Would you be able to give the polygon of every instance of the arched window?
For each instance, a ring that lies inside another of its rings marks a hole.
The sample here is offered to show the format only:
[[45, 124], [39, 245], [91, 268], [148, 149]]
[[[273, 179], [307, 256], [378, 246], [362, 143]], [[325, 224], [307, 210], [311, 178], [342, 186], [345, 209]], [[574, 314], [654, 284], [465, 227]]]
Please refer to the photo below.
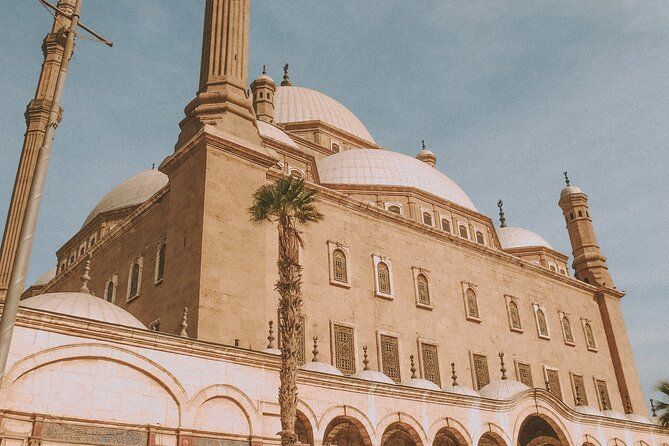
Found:
[[304, 179], [304, 174], [298, 169], [290, 169], [290, 176], [299, 179]]
[[477, 243], [481, 244], [485, 244], [483, 233], [480, 231], [476, 231], [476, 239]]
[[544, 313], [542, 309], [538, 308], [537, 307], [536, 313], [537, 323], [539, 334], [542, 337], [549, 337], [548, 328], [546, 318]]
[[480, 316], [479, 311], [476, 293], [472, 288], [468, 288], [466, 292], [467, 316], [472, 318], [479, 319]]
[[462, 225], [459, 225], [459, 233], [460, 237], [464, 238], [468, 238], [468, 232], [466, 226]]
[[261, 90], [259, 93], [259, 98], [262, 99], [263, 97], [263, 93]]
[[550, 265], [549, 267], [551, 271], [556, 272], [556, 267], [554, 265]]
[[347, 273], [346, 257], [344, 253], [341, 249], [336, 249], [332, 252], [333, 272], [333, 277], [335, 281], [343, 283], [348, 283]]
[[416, 277], [416, 284], [419, 304], [426, 305], [430, 305], [430, 301], [429, 286], [427, 278], [423, 273], [419, 273]]
[[340, 148], [338, 144], [334, 143], [332, 143], [331, 146], [332, 151], [336, 153], [338, 153], [340, 152]]
[[387, 208], [387, 210], [396, 214], [401, 215], [401, 210], [400, 206], [396, 205], [389, 205]]
[[574, 344], [574, 340], [570, 321], [566, 315], [562, 315], [562, 328], [563, 330], [565, 343], [570, 344]]
[[517, 304], [514, 300], [510, 300], [508, 306], [509, 310], [509, 314], [511, 326], [511, 329], [522, 330], [522, 326], [519, 313], [519, 309]]
[[141, 281], [142, 265], [142, 257], [132, 263], [129, 274], [128, 289], [128, 300], [132, 299], [138, 296], [140, 292]]
[[592, 350], [596, 350], [596, 345], [592, 328], [589, 322], [585, 322], [584, 327], [586, 339], [587, 347]]
[[443, 230], [450, 233], [451, 231], [451, 226], [449, 221], [445, 218], [444, 218], [442, 219], [441, 220], [442, 230]]
[[158, 283], [162, 281], [164, 277], [165, 262], [166, 250], [166, 243], [161, 243], [157, 252], [156, 261], [155, 282]]
[[390, 295], [391, 293], [390, 271], [388, 265], [382, 261], [377, 264], [377, 271], [378, 291], [381, 293]]
[[583, 216], [583, 214], [581, 210], [578, 211], [578, 216], [581, 217]]
[[432, 226], [432, 215], [428, 212], [424, 212], [422, 213], [423, 223], [427, 225]]

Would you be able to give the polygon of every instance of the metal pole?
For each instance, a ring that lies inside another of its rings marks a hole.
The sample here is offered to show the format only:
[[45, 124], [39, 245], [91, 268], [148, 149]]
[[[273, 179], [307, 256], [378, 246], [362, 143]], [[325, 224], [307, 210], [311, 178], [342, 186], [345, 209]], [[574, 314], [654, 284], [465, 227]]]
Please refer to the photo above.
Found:
[[54, 95], [45, 132], [43, 145], [39, 152], [24, 217], [22, 222], [16, 256], [13, 263], [9, 286], [0, 321], [0, 384], [4, 376], [10, 347], [21, 295], [25, 285], [25, 280], [32, 250], [32, 246], [46, 177], [51, 154], [52, 142], [58, 121], [58, 115], [60, 108], [60, 101], [68, 71], [69, 62], [72, 58], [82, 0], [76, 0], [70, 26], [67, 32], [67, 38], [55, 88]]

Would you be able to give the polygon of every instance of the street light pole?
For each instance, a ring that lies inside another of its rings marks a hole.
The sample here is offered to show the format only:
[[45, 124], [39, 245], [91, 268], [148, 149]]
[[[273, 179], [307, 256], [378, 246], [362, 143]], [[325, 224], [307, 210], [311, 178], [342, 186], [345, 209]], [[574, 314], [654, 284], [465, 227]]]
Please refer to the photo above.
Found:
[[52, 143], [57, 125], [61, 98], [68, 72], [69, 63], [73, 53], [82, 0], [76, 0], [67, 34], [62, 61], [58, 75], [42, 146], [39, 151], [33, 178], [30, 188], [25, 213], [22, 221], [16, 255], [13, 261], [9, 284], [0, 321], [0, 384], [4, 375], [7, 362], [21, 295], [25, 285], [25, 281], [32, 250], [33, 241], [52, 148]]

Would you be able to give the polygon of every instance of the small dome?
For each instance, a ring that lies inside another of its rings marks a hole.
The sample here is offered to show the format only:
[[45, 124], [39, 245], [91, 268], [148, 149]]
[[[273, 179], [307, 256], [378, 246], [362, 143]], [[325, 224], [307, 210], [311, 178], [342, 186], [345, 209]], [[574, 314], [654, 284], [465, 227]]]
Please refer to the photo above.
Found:
[[266, 122], [258, 120], [258, 129], [261, 136], [268, 138], [297, 149], [299, 147], [292, 138], [286, 133], [282, 130], [275, 126]]
[[590, 406], [580, 405], [582, 406], [577, 406], [573, 409], [577, 412], [586, 415], [602, 416], [602, 413], [594, 408]]
[[351, 149], [320, 159], [317, 164], [319, 174], [322, 184], [342, 184], [365, 185], [396, 186], [413, 187], [432, 194], [474, 211], [478, 212], [471, 200], [466, 194], [456, 183], [436, 169], [416, 159], [406, 155], [388, 150], [370, 149]]
[[513, 398], [516, 395], [530, 389], [528, 386], [517, 381], [509, 379], [497, 380], [490, 383], [484, 387], [479, 391], [481, 397], [486, 398], [500, 400], [505, 400]]
[[268, 75], [264, 73], [255, 78], [254, 82], [266, 81], [270, 82], [275, 83], [273, 79]]
[[100, 214], [106, 212], [130, 206], [142, 204], [162, 188], [168, 183], [168, 176], [154, 168], [140, 173], [127, 179], [113, 189], [102, 198], [88, 216], [85, 221], [82, 227], [87, 225], [91, 221]]
[[352, 376], [363, 380], [382, 383], [391, 384], [395, 384], [395, 382], [389, 377], [383, 373], [379, 371], [375, 370], [363, 370]]
[[20, 305], [23, 307], [51, 312], [113, 324], [126, 326], [141, 329], [145, 329], [147, 327], [128, 312], [104, 299], [88, 294], [73, 292], [61, 292], [42, 294], [21, 301]]
[[629, 413], [631, 414], [626, 414], [626, 418], [631, 421], [641, 423], [648, 424], [652, 424], [652, 421], [648, 418], [642, 415], [633, 413]]
[[322, 93], [307, 88], [291, 86], [282, 86], [277, 89], [274, 96], [275, 116], [275, 122], [280, 124], [287, 123], [318, 120], [358, 137], [363, 140], [374, 143], [374, 139], [362, 122], [349, 110], [337, 101]]
[[603, 416], [614, 419], [627, 420], [626, 416], [623, 414], [619, 412], [612, 410], [606, 410], [602, 412]]
[[444, 388], [443, 390], [444, 392], [456, 394], [468, 396], [480, 397], [480, 394], [473, 389], [467, 387], [461, 386], [457, 385], [459, 386], [449, 386]]
[[402, 383], [403, 387], [404, 386], [412, 387], [422, 389], [439, 391], [441, 390], [439, 386], [432, 382], [428, 380], [419, 378], [410, 378]]
[[562, 189], [560, 196], [561, 198], [571, 194], [583, 193], [581, 189], [578, 187], [573, 185], [569, 185]]
[[327, 363], [311, 361], [306, 363], [299, 368], [303, 370], [321, 373], [339, 376], [343, 376], [343, 373], [338, 369], [330, 364]]
[[496, 229], [499, 240], [503, 250], [518, 248], [540, 246], [553, 250], [553, 247], [544, 239], [535, 233], [526, 229], [518, 227], [502, 227]]
[[49, 270], [37, 278], [33, 284], [30, 286], [36, 287], [43, 286], [45, 285], [52, 280], [55, 276], [57, 271], [56, 268], [54, 268]]

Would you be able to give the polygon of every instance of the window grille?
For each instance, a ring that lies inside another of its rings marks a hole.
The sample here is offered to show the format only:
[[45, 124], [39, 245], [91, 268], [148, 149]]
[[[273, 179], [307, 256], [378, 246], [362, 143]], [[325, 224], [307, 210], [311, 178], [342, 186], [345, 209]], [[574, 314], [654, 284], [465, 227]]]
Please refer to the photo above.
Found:
[[477, 231], [476, 233], [476, 237], [477, 243], [481, 244], [485, 244], [484, 237], [482, 233], [483, 232]]
[[596, 346], [593, 331], [591, 326], [590, 323], [586, 322], [584, 326], [585, 330], [586, 338], [587, 345], [589, 349], [596, 349]]
[[114, 292], [115, 288], [113, 280], [109, 280], [107, 283], [105, 291], [105, 300], [112, 303], [114, 302]]
[[546, 318], [544, 313], [543, 310], [538, 308], [536, 311], [537, 325], [538, 325], [539, 335], [545, 337], [549, 337], [548, 328]]
[[438, 354], [438, 349], [436, 345], [425, 343], [421, 343], [423, 371], [424, 378], [432, 382], [441, 388], [440, 372]]
[[166, 253], [166, 244], [162, 243], [159, 248], [157, 256], [156, 273], [156, 279], [155, 277], [156, 283], [164, 278], [165, 259]]
[[534, 387], [532, 374], [530, 365], [525, 363], [517, 363], [517, 372], [519, 380], [521, 383], [526, 385], [531, 388]]
[[612, 410], [611, 402], [609, 396], [606, 382], [602, 380], [596, 380], [597, 390], [600, 402], [601, 410]]
[[395, 213], [399, 215], [401, 215], [401, 209], [399, 206], [395, 205], [391, 205], [387, 207], [387, 210], [393, 213]]
[[139, 291], [140, 266], [139, 262], [134, 262], [132, 266], [130, 277], [130, 288], [129, 297], [134, 297], [138, 295]]
[[399, 355], [399, 343], [397, 337], [388, 335], [380, 335], [381, 355], [383, 373], [388, 376], [396, 382], [401, 382], [401, 375]]
[[423, 212], [423, 223], [427, 225], [432, 226], [432, 215], [428, 212]]
[[569, 320], [567, 316], [563, 316], [562, 319], [562, 326], [566, 343], [570, 344], [574, 344], [574, 340], [571, 325]]
[[335, 324], [333, 327], [334, 335], [335, 360], [337, 368], [343, 373], [350, 376], [356, 372], [354, 340], [354, 332], [352, 327], [349, 327]]
[[476, 390], [480, 390], [482, 388], [486, 385], [490, 383], [490, 379], [488, 365], [486, 356], [477, 354], [472, 355], [473, 360], [474, 368]]
[[417, 284], [418, 300], [420, 304], [425, 305], [430, 305], [429, 285], [427, 279], [425, 275], [421, 273], [417, 276], [416, 280]]
[[447, 219], [441, 219], [442, 229], [447, 232], [451, 232], [451, 227], [450, 223]]
[[522, 330], [522, 326], [520, 318], [518, 305], [515, 301], [511, 300], [509, 303], [509, 311], [511, 326], [514, 329]]
[[468, 238], [468, 233], [467, 229], [464, 225], [460, 225], [459, 227], [459, 231], [460, 237], [464, 238]]
[[384, 262], [379, 262], [377, 265], [378, 289], [380, 293], [391, 295], [390, 273], [388, 265]]
[[550, 389], [550, 393], [562, 401], [562, 395], [559, 377], [557, 370], [550, 369], [546, 369], [546, 376]]
[[467, 312], [468, 316], [478, 319], [479, 317], [479, 310], [478, 306], [476, 293], [469, 287], [466, 292]]
[[332, 254], [333, 266], [333, 276], [335, 281], [344, 283], [348, 283], [347, 272], [347, 260], [345, 255], [343, 251], [339, 249], [335, 249]]
[[[584, 380], [583, 376], [579, 375], [572, 375], [573, 384], [574, 388], [574, 398], [575, 404], [586, 405], [588, 405], [588, 401], [587, 394], [585, 388]], [[576, 397], [577, 393], [580, 400], [578, 402]]]

